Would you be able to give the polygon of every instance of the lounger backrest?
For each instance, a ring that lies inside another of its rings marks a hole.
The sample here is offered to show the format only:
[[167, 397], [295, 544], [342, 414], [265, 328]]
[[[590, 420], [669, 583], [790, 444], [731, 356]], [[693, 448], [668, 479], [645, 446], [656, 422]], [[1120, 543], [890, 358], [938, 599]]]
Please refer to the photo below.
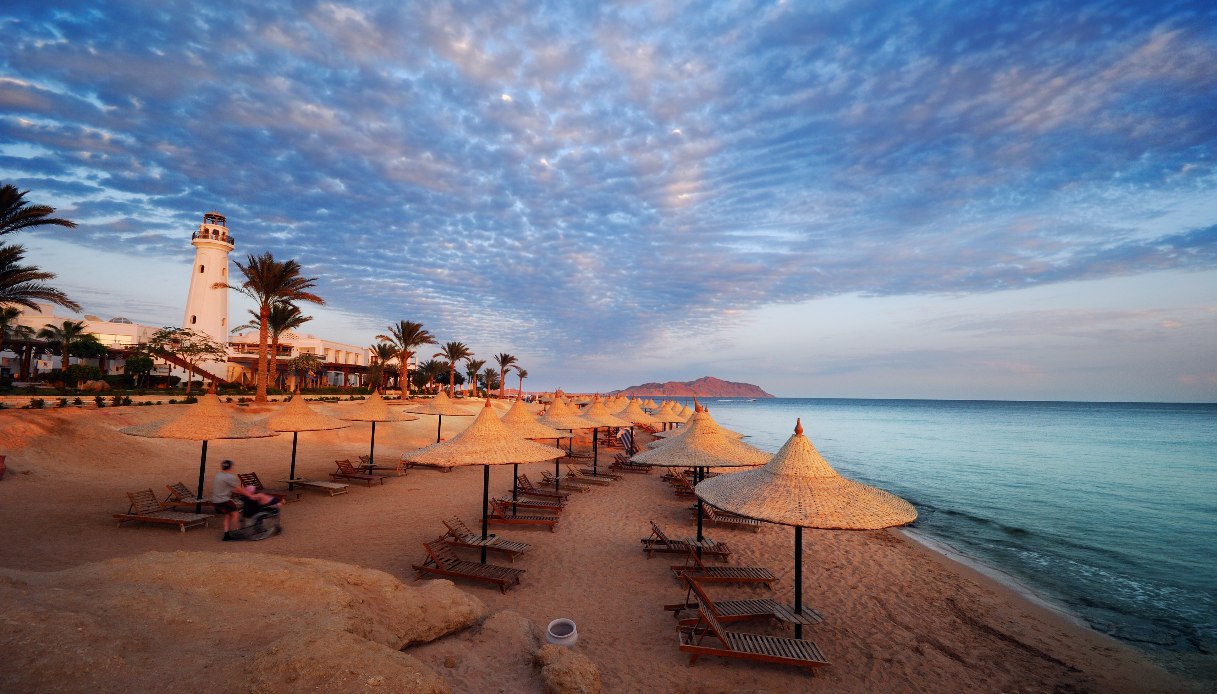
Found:
[[247, 473], [238, 473], [238, 478], [243, 486], [254, 486], [256, 490], [261, 490], [263, 487], [258, 477], [257, 473], [251, 472]]
[[698, 556], [695, 547], [690, 546], [689, 550], [690, 560], [699, 570], [703, 570], [706, 568], [700, 557]]
[[165, 486], [171, 493], [172, 498], [179, 501], [186, 500], [191, 500], [195, 499], [194, 493], [189, 490], [184, 483], [179, 482], [171, 484]]
[[130, 500], [133, 511], [139, 515], [144, 515], [158, 512], [164, 509], [151, 489], [140, 491], [126, 493]]
[[666, 535], [654, 521], [650, 521], [653, 532], [658, 539], [666, 545], [670, 545], [671, 541], [666, 536]]
[[535, 488], [525, 474], [521, 474], [517, 476], [517, 484], [519, 489], [528, 490], [535, 490]]
[[722, 644], [725, 649], [732, 650], [730, 643], [725, 636], [725, 631], [714, 615], [712, 609], [708, 608], [702, 600], [699, 593], [698, 601], [699, 603], [699, 617], [700, 621], [706, 624]]
[[349, 460], [336, 460], [335, 462], [340, 472], [344, 474], [358, 474]]
[[444, 541], [441, 537], [429, 543], [423, 543], [428, 553], [438, 566], [449, 566], [459, 561], [458, 557], [453, 553], [451, 549]]
[[443, 521], [444, 524], [452, 533], [458, 537], [467, 537], [473, 535], [472, 531], [465, 525], [461, 519], [455, 517]]
[[703, 587], [696, 581], [694, 577], [687, 575], [683, 575], [684, 579], [688, 582], [690, 588], [696, 596], [699, 603], [713, 615], [717, 616], [718, 612], [711, 598], [705, 592]]

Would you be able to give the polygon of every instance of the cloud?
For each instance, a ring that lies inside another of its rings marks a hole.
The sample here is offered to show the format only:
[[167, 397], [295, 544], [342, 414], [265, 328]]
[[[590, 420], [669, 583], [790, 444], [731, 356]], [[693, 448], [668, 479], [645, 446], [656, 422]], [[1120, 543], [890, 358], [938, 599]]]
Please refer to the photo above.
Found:
[[[501, 349], [585, 356], [643, 349], [673, 334], [709, 334], [744, 309], [829, 296], [976, 293], [1174, 268], [1212, 269], [1217, 247], [1214, 164], [1217, 31], [1190, 17], [1204, 5], [1145, 6], [1124, 14], [1100, 4], [1070, 9], [964, 3], [919, 7], [873, 4], [719, 4], [709, 10], [671, 5], [537, 3], [216, 4], [187, 16], [150, 2], [68, 13], [25, 2], [1, 12], [13, 38], [0, 49], [0, 174], [83, 223], [73, 240], [96, 249], [122, 243], [134, 254], [180, 260], [189, 256], [188, 233], [211, 208], [227, 214], [241, 254], [265, 251], [299, 259], [332, 305], [372, 324], [419, 319], [438, 335]], [[1169, 211], [1187, 207], [1202, 221], [1171, 222]]]

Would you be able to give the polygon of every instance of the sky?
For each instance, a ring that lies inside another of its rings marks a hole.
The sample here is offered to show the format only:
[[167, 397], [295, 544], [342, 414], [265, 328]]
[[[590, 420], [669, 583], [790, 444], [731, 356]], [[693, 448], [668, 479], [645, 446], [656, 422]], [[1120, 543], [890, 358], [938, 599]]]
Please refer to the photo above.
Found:
[[[224, 213], [237, 243], [232, 260], [266, 252], [298, 260], [327, 302], [304, 331], [360, 346], [399, 320], [419, 321], [442, 342], [460, 340], [484, 360], [508, 351], [529, 371], [525, 389], [610, 390], [645, 382], [715, 377], [757, 384], [775, 396], [1217, 402], [1217, 6], [1210, 2], [382, 2], [42, 2], [0, 5], [0, 178], [80, 224], [9, 236], [89, 313], [156, 325], [181, 324], [193, 250], [188, 241], [207, 211]], [[233, 296], [231, 321], [243, 322], [246, 305]]]

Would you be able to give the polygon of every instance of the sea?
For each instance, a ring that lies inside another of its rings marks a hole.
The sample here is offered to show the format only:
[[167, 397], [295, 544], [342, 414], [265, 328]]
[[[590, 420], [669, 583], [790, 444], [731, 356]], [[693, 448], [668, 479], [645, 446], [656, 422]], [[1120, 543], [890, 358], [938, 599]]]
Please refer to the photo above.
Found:
[[798, 417], [812, 443], [841, 475], [891, 491], [913, 503], [920, 515], [912, 531], [1010, 579], [1030, 594], [1083, 620], [1094, 629], [1132, 645], [1173, 672], [1217, 682], [1217, 404], [1046, 402], [780, 398], [703, 400], [716, 422], [748, 436], [747, 443], [774, 452], [791, 436]]

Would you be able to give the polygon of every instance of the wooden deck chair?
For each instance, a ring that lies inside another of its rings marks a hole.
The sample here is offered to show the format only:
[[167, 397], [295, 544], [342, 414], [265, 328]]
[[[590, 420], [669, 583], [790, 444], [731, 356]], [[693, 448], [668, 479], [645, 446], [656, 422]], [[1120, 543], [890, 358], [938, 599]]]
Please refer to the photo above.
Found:
[[500, 588], [501, 592], [505, 593], [507, 588], [520, 582], [524, 570], [501, 566], [461, 560], [452, 551], [442, 536], [431, 542], [423, 543], [428, 556], [422, 564], [415, 564], [411, 566], [416, 572], [416, 578], [421, 578], [425, 575], [434, 575], [446, 577], [457, 577], [493, 583]]
[[559, 499], [564, 501], [570, 497], [570, 492], [561, 492], [547, 491], [532, 484], [531, 480], [525, 474], [521, 473], [516, 477], [516, 488], [520, 494], [536, 497]]
[[[649, 560], [655, 552], [687, 554], [690, 549], [696, 550], [699, 544], [696, 539], [673, 540], [668, 538], [662, 529], [653, 520], [650, 522], [652, 529], [651, 536], [641, 539], [644, 550], [647, 554]], [[709, 556], [716, 557], [725, 561], [730, 554], [730, 550], [725, 543], [720, 543], [708, 538], [704, 538], [700, 543], [703, 558]]]
[[670, 568], [678, 579], [685, 575], [691, 576], [703, 583], [760, 583], [770, 587], [779, 579], [768, 569], [759, 567], [724, 566], [707, 567], [697, 555], [694, 548], [689, 548], [685, 565], [675, 565]]
[[366, 481], [369, 487], [375, 482], [383, 483], [387, 476], [383, 475], [366, 473], [359, 472], [349, 460], [336, 460], [337, 471], [329, 473], [331, 477], [334, 481], [347, 480], [357, 480]]
[[530, 549], [531, 545], [527, 543], [507, 540], [492, 535], [484, 540], [481, 536], [470, 530], [461, 519], [453, 517], [442, 522], [448, 530], [445, 540], [448, 544], [463, 547], [480, 549], [484, 546], [487, 550], [504, 554], [513, 562], [516, 557]]
[[386, 466], [373, 464], [370, 456], [360, 454], [358, 470], [369, 473], [373, 473], [377, 471], [385, 471], [389, 473], [393, 476], [405, 476], [408, 470], [408, 466], [406, 460], [399, 460], [396, 464]]
[[673, 611], [675, 617], [679, 620], [683, 611], [688, 610], [696, 611], [699, 605], [704, 606], [719, 622], [728, 623], [763, 618], [771, 618], [792, 624], [810, 625], [822, 623], [823, 618], [817, 611], [805, 608], [799, 613], [795, 613], [792, 607], [769, 598], [715, 601], [710, 598], [696, 578], [685, 575], [684, 579], [688, 586], [685, 603], [664, 606], [664, 610]]
[[496, 499], [490, 499], [491, 509], [487, 522], [499, 524], [545, 526], [549, 528], [551, 532], [555, 532], [559, 517], [554, 515], [518, 515], [512, 513], [510, 503], [504, 503]]
[[727, 513], [720, 510], [716, 510], [713, 506], [705, 503], [703, 513], [706, 520], [717, 527], [740, 529], [756, 532], [760, 530], [763, 524], [763, 521]]
[[616, 454], [614, 460], [610, 466], [610, 470], [633, 473], [644, 474], [650, 474], [652, 470], [652, 466], [648, 464], [644, 464], [634, 463], [630, 461], [628, 456], [621, 454]]
[[530, 512], [534, 512], [538, 511], [550, 513], [554, 515], [560, 515], [565, 506], [560, 499], [544, 499], [526, 498], [521, 495], [520, 498], [514, 500], [510, 498], [498, 498], [495, 500], [500, 502], [509, 507], [514, 507], [517, 511], [522, 510]]
[[184, 532], [188, 527], [207, 526], [211, 516], [204, 514], [188, 513], [167, 509], [159, 502], [151, 489], [135, 492], [126, 492], [131, 505], [126, 513], [113, 514], [119, 526], [128, 521], [178, 525], [180, 531]]
[[566, 465], [567, 476], [572, 480], [584, 484], [591, 484], [599, 486], [607, 486], [622, 478], [618, 475], [606, 475], [582, 470]]
[[214, 508], [214, 503], [208, 499], [201, 499], [196, 497], [194, 492], [191, 491], [183, 482], [164, 485], [170, 491], [165, 500], [161, 502], [162, 507], [167, 508], [195, 507], [200, 505]]
[[542, 472], [542, 484], [547, 488], [553, 487], [571, 492], [585, 493], [591, 491], [595, 486], [573, 478], [568, 475], [564, 475], [557, 477], [548, 472]]
[[696, 496], [694, 486], [683, 473], [676, 473], [669, 481], [671, 488], [676, 496], [687, 498]]
[[293, 485], [301, 488], [327, 492], [331, 496], [347, 493], [349, 490], [349, 484], [343, 483], [320, 480], [315, 480], [307, 478], [296, 478], [290, 479], [279, 480], [280, 483]]
[[303, 497], [303, 493], [295, 490], [281, 489], [273, 489], [265, 487], [261, 482], [256, 472], [250, 472], [246, 473], [237, 473], [242, 486], [254, 486], [256, 491], [270, 495], [284, 501], [298, 501]]
[[[678, 650], [689, 653], [691, 666], [703, 655], [721, 656], [804, 667], [814, 674], [814, 668], [821, 667], [829, 664], [816, 644], [808, 640], [729, 631], [725, 629], [710, 609], [699, 604], [696, 624], [678, 626]], [[720, 646], [711, 646], [704, 643], [705, 636], [712, 636], [719, 642]]]

